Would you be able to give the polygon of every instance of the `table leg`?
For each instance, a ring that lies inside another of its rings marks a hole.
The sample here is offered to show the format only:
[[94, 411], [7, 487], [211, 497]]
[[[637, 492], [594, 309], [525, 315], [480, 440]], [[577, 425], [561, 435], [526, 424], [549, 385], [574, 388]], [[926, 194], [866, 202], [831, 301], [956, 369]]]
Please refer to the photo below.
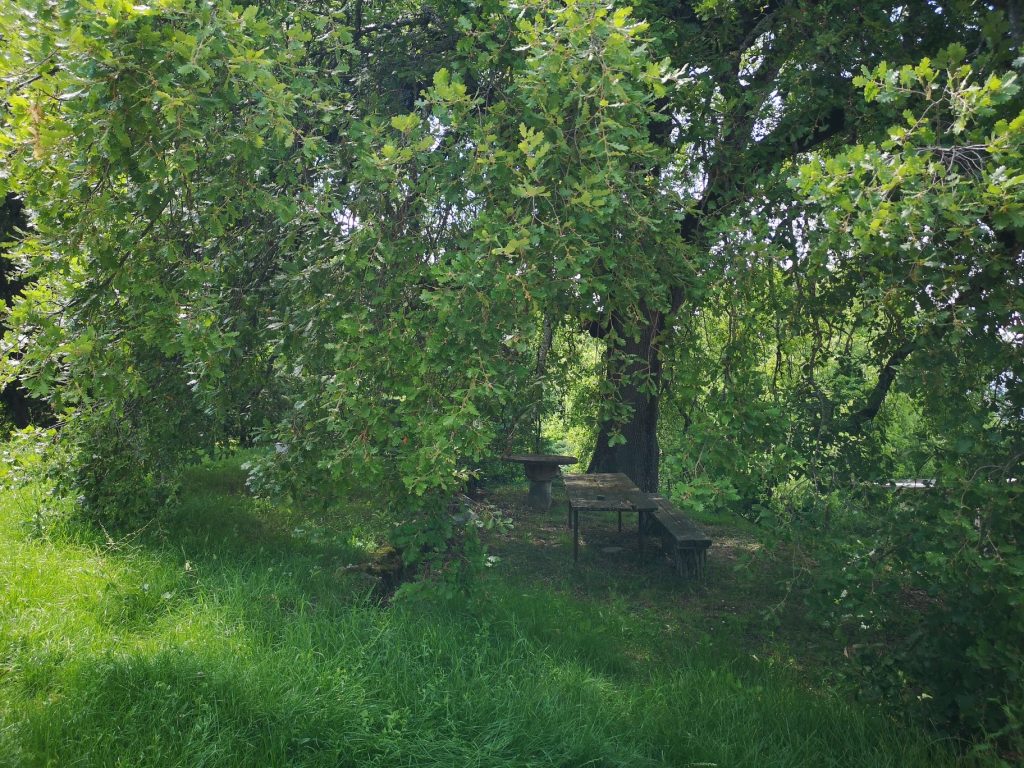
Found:
[[621, 509], [619, 510], [618, 511], [618, 531], [621, 535], [623, 527], [622, 520], [622, 513]]
[[571, 514], [573, 531], [573, 552], [574, 564], [578, 561], [579, 539], [579, 514], [578, 510], [573, 510]]
[[644, 514], [643, 510], [638, 510], [638, 531], [639, 553], [642, 560], [644, 553]]

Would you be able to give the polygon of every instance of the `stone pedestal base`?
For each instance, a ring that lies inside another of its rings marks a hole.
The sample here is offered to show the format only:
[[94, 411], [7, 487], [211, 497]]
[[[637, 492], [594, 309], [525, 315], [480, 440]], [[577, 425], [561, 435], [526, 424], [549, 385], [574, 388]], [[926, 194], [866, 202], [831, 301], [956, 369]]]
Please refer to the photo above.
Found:
[[533, 509], [543, 512], [549, 511], [551, 506], [551, 484], [553, 479], [559, 475], [559, 469], [558, 465], [542, 464], [525, 464], [525, 473], [530, 482], [528, 497], [528, 503]]
[[551, 505], [551, 481], [560, 474], [560, 465], [576, 464], [578, 460], [574, 457], [557, 455], [533, 454], [503, 456], [504, 460], [522, 464], [530, 484], [528, 499], [529, 506], [535, 510], [543, 512], [549, 512]]

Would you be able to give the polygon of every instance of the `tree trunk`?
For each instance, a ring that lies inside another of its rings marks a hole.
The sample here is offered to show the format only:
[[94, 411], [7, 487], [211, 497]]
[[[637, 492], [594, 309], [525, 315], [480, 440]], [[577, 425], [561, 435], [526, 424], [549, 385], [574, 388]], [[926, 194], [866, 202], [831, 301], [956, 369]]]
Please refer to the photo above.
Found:
[[[22, 282], [15, 276], [12, 264], [4, 258], [5, 244], [17, 240], [28, 226], [28, 222], [21, 199], [9, 192], [0, 202], [0, 306], [10, 306], [23, 288]], [[42, 404], [30, 398], [18, 382], [13, 382], [0, 390], [0, 412], [17, 428], [24, 428], [35, 420], [41, 420], [44, 410]], [[0, 337], [8, 329], [0, 323]]]
[[[632, 409], [625, 423], [603, 422], [600, 426], [594, 453], [586, 472], [623, 472], [644, 492], [657, 492], [660, 451], [657, 434], [662, 367], [659, 351], [659, 336], [664, 326], [663, 315], [655, 312], [644, 312], [649, 319], [641, 330], [637, 339], [630, 338], [621, 349], [607, 352], [607, 376], [612, 380], [621, 380], [620, 372], [625, 374], [625, 383], [617, 393], [620, 400]], [[611, 446], [608, 441], [616, 430], [627, 442]]]

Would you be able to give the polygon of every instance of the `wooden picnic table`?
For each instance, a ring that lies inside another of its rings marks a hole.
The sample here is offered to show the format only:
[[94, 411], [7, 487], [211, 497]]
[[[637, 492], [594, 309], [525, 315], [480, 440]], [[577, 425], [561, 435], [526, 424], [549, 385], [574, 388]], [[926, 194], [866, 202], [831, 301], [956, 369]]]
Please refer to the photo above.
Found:
[[560, 474], [560, 466], [574, 464], [578, 462], [577, 458], [571, 456], [532, 454], [524, 455], [510, 455], [502, 457], [504, 460], [523, 464], [526, 476], [530, 482], [528, 501], [531, 507], [542, 512], [547, 512], [551, 505], [551, 481]]
[[613, 511], [618, 512], [618, 528], [622, 532], [622, 511], [636, 511], [638, 515], [639, 544], [642, 552], [643, 544], [644, 516], [658, 509], [657, 502], [641, 491], [625, 474], [620, 473], [566, 474], [564, 481], [569, 501], [569, 516], [568, 523], [573, 531], [573, 555], [574, 563], [578, 561], [579, 539], [579, 512]]

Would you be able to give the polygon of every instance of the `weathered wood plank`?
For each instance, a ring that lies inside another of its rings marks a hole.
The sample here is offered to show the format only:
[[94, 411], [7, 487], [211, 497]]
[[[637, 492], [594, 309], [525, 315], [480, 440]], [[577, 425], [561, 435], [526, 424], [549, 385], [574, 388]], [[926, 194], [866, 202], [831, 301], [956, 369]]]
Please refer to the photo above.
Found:
[[574, 562], [578, 557], [579, 516], [582, 512], [612, 511], [618, 513], [618, 531], [622, 532], [622, 512], [627, 511], [639, 511], [641, 519], [646, 512], [657, 507], [649, 498], [638, 489], [626, 475], [617, 473], [601, 473], [599, 474], [567, 475], [563, 478], [570, 504], [568, 524], [573, 531], [573, 544]]
[[670, 557], [677, 572], [681, 575], [693, 575], [698, 578], [703, 578], [706, 564], [706, 551], [712, 545], [712, 540], [683, 515], [665, 498], [657, 494], [651, 494], [650, 498], [658, 507], [653, 511], [646, 513], [646, 531], [661, 538], [663, 546]]
[[620, 473], [603, 473], [599, 474], [570, 474], [563, 477], [565, 485], [570, 496], [588, 497], [592, 495], [625, 494], [638, 493], [638, 489], [627, 476]]
[[529, 454], [511, 455], [503, 456], [502, 460], [519, 463], [528, 464], [539, 464], [570, 465], [579, 462], [576, 457], [561, 455]]
[[581, 511], [633, 511], [634, 508], [627, 499], [610, 499], [582, 498], [576, 497], [571, 502], [572, 508]]

